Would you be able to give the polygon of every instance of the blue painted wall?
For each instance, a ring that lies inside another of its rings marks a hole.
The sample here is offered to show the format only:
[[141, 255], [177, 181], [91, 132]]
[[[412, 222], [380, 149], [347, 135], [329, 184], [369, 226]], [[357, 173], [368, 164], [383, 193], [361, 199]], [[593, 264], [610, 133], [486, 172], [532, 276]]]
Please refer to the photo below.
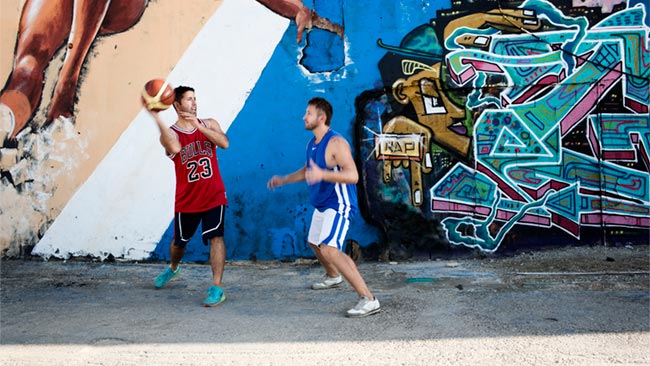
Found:
[[[330, 101], [334, 109], [332, 128], [344, 134], [354, 149], [353, 138], [354, 123], [356, 118], [355, 99], [360, 91], [376, 88], [382, 81], [376, 64], [386, 51], [376, 46], [378, 37], [395, 44], [416, 24], [426, 23], [434, 16], [437, 9], [450, 6], [448, 1], [385, 1], [321, 1], [315, 4], [317, 11], [327, 14], [338, 14], [337, 10], [327, 9], [328, 4], [343, 6], [347, 60], [343, 67], [333, 72], [311, 73], [300, 64], [305, 46], [310, 57], [326, 51], [309, 43], [311, 34], [298, 46], [295, 41], [296, 27], [292, 23], [248, 99], [245, 106], [228, 131], [231, 144], [228, 150], [219, 152], [220, 163], [228, 193], [229, 204], [227, 213], [225, 238], [228, 259], [285, 259], [314, 256], [306, 241], [312, 210], [308, 200], [306, 182], [285, 186], [275, 191], [268, 191], [265, 184], [273, 174], [289, 174], [304, 165], [304, 148], [313, 134], [305, 130], [302, 118], [309, 98], [320, 95]], [[348, 237], [364, 247], [380, 241], [380, 231], [358, 215], [352, 222]], [[208, 251], [197, 235], [187, 246], [185, 260], [205, 261]], [[168, 259], [168, 244], [174, 232], [171, 224], [153, 256]], [[322, 31], [315, 30], [319, 37], [318, 41], [322, 41]], [[323, 69], [332, 64], [327, 59]]]

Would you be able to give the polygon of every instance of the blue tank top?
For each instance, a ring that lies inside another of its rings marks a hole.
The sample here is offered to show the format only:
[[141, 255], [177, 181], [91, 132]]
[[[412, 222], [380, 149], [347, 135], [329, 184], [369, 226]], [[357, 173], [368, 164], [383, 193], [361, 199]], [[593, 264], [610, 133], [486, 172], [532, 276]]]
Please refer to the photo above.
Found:
[[[351, 218], [356, 214], [357, 208], [357, 198], [356, 185], [352, 184], [345, 184], [323, 181], [309, 186], [310, 200], [313, 206], [321, 212], [329, 208], [333, 209], [342, 215], [347, 218]], [[335, 136], [343, 137], [338, 133], [331, 130], [326, 133], [321, 141], [317, 145], [315, 142], [315, 137], [310, 140], [307, 147], [306, 160], [308, 169], [310, 164], [310, 159], [314, 161], [321, 169], [325, 169], [331, 171], [338, 171], [341, 167], [328, 168], [325, 159], [325, 154], [326, 148], [330, 139]]]

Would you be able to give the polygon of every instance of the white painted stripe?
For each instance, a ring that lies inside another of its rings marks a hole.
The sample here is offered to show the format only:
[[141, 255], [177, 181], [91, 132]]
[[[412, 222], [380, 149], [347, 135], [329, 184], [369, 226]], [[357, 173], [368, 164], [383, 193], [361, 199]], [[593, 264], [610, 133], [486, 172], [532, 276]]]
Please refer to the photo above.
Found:
[[[145, 110], [139, 113], [88, 179], [73, 196], [31, 253], [47, 257], [92, 256], [104, 259], [109, 255], [134, 260], [146, 259], [154, 249], [173, 218], [174, 180], [173, 168], [158, 141], [159, 131]], [[169, 76], [168, 81], [173, 85], [183, 84], [193, 86], [197, 91], [200, 116], [213, 117], [220, 122], [222, 129], [226, 131], [241, 109], [289, 24], [289, 20], [275, 14], [254, 0], [225, 0], [190, 45]], [[165, 121], [174, 121], [174, 111], [168, 110], [160, 114]]]

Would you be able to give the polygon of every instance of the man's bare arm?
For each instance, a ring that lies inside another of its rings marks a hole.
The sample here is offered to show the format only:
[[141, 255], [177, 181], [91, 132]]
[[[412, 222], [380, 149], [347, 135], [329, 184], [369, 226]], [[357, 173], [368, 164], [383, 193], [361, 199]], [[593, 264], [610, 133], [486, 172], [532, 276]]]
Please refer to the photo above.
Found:
[[283, 176], [275, 175], [269, 180], [267, 184], [267, 188], [274, 189], [286, 184], [299, 182], [305, 180], [306, 167], [303, 167], [292, 173], [288, 175]]
[[287, 18], [295, 20], [298, 29], [296, 39], [297, 43], [301, 42], [305, 29], [310, 29], [313, 27], [330, 31], [341, 37], [344, 37], [344, 29], [341, 25], [334, 23], [328, 19], [320, 16], [314, 11], [305, 6], [301, 0], [256, 0], [274, 12]]
[[221, 129], [220, 125], [216, 120], [212, 119], [208, 119], [206, 122], [207, 127], [203, 127], [200, 123], [199, 125], [199, 130], [212, 142], [219, 147], [226, 150], [229, 146], [229, 140], [225, 132]]
[[167, 127], [160, 117], [158, 112], [154, 111], [148, 111], [153, 118], [159, 128], [160, 132], [160, 137], [159, 141], [169, 155], [175, 154], [181, 151], [181, 146], [176, 135]]

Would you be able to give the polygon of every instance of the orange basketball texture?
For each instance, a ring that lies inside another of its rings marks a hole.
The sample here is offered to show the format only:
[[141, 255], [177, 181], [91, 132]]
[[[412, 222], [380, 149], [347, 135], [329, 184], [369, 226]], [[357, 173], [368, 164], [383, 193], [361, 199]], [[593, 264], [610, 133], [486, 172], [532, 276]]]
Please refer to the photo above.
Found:
[[173, 88], [163, 79], [152, 79], [146, 83], [142, 91], [142, 100], [145, 106], [148, 110], [159, 111], [165, 110], [173, 104], [175, 96]]

